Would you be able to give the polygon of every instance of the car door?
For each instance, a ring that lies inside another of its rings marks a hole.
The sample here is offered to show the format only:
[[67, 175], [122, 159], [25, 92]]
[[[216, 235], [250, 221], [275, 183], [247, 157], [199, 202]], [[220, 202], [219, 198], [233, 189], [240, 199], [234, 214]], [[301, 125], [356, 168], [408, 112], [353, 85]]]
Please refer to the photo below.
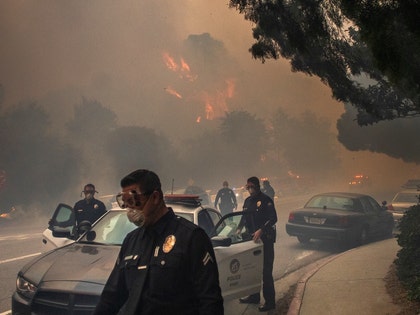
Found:
[[[263, 263], [263, 246], [262, 242], [254, 242], [251, 237], [254, 230], [253, 219], [251, 213], [241, 211], [228, 214], [223, 217], [216, 226], [212, 235], [212, 239], [217, 262], [218, 264], [220, 285], [222, 290], [222, 294], [225, 300], [229, 300], [254, 293], [260, 292]], [[217, 245], [219, 240], [229, 240], [222, 245]]]
[[[54, 212], [52, 217], [48, 223], [48, 227], [43, 233], [42, 241], [46, 246], [47, 250], [63, 246], [68, 244], [74, 242], [75, 237], [74, 233], [76, 224], [74, 211], [72, 207], [66, 204], [60, 203], [56, 208]], [[57, 232], [69, 234], [69, 237], [57, 237], [53, 235]]]
[[377, 201], [370, 197], [367, 197], [368, 202], [371, 204], [373, 210], [372, 210], [375, 215], [375, 234], [378, 235], [382, 235], [386, 233], [389, 229], [390, 225], [393, 225], [393, 221], [391, 213], [386, 210], [386, 208], [381, 207]]

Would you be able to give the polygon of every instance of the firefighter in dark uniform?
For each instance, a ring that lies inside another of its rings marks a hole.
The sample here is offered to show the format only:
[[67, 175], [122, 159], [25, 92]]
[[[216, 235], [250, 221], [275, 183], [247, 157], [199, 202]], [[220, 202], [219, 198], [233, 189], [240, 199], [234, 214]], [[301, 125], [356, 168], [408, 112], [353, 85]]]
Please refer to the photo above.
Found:
[[[264, 304], [259, 306], [259, 310], [263, 312], [271, 310], [275, 308], [275, 292], [273, 274], [272, 276], [274, 259], [274, 245], [276, 238], [275, 224], [277, 221], [277, 215], [274, 204], [271, 198], [261, 192], [259, 180], [257, 177], [250, 177], [247, 181], [246, 187], [250, 195], [244, 202], [243, 211], [251, 211], [253, 215], [255, 230], [253, 234], [253, 240], [257, 241], [261, 239], [263, 243], [264, 256], [263, 263], [263, 274], [262, 289], [265, 302]], [[259, 292], [240, 299], [240, 303], [247, 303], [256, 304], [260, 303], [260, 294]]]
[[85, 196], [85, 198], [76, 202], [73, 208], [75, 212], [75, 216], [77, 224], [80, 225], [80, 223], [84, 221], [88, 221], [92, 224], [100, 217], [106, 212], [106, 208], [103, 202], [94, 198], [96, 192], [94, 184], [86, 184], [82, 192]]
[[197, 315], [201, 314], [220, 315], [224, 313], [223, 306], [223, 300], [219, 283], [219, 276], [213, 248], [210, 240], [204, 230], [186, 219], [176, 216], [171, 208], [166, 206], [163, 197], [160, 180], [155, 173], [147, 170], [137, 170], [124, 177], [121, 181], [122, 192], [117, 195], [117, 201], [122, 208], [127, 208], [128, 219], [140, 227], [126, 235], [114, 268], [104, 288], [99, 302], [93, 314], [98, 315], [121, 314], [128, 315], [132, 314], [153, 315]]
[[[217, 194], [215, 200], [214, 205], [216, 209], [220, 209], [222, 215], [225, 215], [232, 212], [233, 210], [237, 208], [237, 202], [235, 194], [232, 189], [228, 187], [229, 185], [227, 181], [223, 181], [223, 188], [220, 189]], [[220, 203], [219, 205], [219, 201], [220, 199]]]

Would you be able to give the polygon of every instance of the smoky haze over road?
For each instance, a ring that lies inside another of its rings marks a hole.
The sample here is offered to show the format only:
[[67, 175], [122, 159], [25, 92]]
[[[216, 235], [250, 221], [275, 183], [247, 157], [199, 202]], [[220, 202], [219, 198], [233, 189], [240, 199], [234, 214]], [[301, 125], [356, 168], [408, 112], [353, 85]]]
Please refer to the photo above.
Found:
[[[226, 112], [245, 111], [262, 120], [268, 130], [272, 116], [280, 109], [292, 118], [298, 119], [309, 110], [328, 122], [325, 126], [336, 138], [334, 145], [341, 163], [336, 165], [340, 172], [337, 182], [329, 180], [329, 186], [334, 188], [346, 182], [348, 177], [357, 172], [369, 173], [376, 184], [396, 189], [409, 177], [416, 177], [418, 160], [417, 119], [384, 122], [368, 127], [358, 127], [354, 121], [355, 114], [350, 108], [332, 99], [330, 90], [317, 79], [291, 72], [288, 62], [284, 60], [261, 62], [252, 59], [248, 50], [253, 42], [251, 30], [253, 26], [237, 12], [228, 8], [226, 3], [218, 1], [116, 1], [103, 0], [62, 2], [53, 0], [20, 2], [6, 0], [0, 2], [0, 34], [2, 41], [0, 52], [0, 116], [26, 103], [33, 102], [45, 110], [48, 117], [45, 123], [50, 134], [66, 136], [65, 127], [75, 116], [75, 107], [97, 102], [115, 115], [115, 125], [108, 125], [109, 129], [125, 126], [148, 128], [141, 133], [152, 137], [148, 130], [157, 133], [156, 142], [167, 138], [184, 155], [191, 155], [184, 141], [212, 143], [214, 129], [218, 129]], [[149, 167], [148, 163], [138, 163], [123, 161], [108, 161], [108, 154], [80, 144], [87, 139], [92, 143], [100, 142], [100, 133], [94, 135], [87, 133], [77, 138], [66, 138], [66, 145], [76, 145], [81, 152], [76, 160], [67, 162], [67, 170], [49, 163], [37, 172], [32, 171], [39, 165], [27, 157], [36, 151], [50, 149], [39, 144], [25, 152], [13, 154], [14, 164], [31, 165], [32, 170], [27, 175], [42, 181], [44, 172], [64, 172], [63, 177], [68, 181], [66, 199], [76, 201], [83, 184], [93, 180], [102, 194], [118, 190], [118, 178], [135, 167]], [[184, 186], [190, 177], [208, 188], [217, 188], [225, 178], [235, 185], [241, 185], [248, 176], [279, 176], [288, 170], [288, 163], [253, 168], [242, 161], [252, 158], [241, 152], [229, 159], [237, 170], [243, 164], [243, 169], [230, 174], [227, 168], [215, 173], [219, 165], [213, 159], [225, 156], [214, 152], [223, 148], [214, 145], [204, 159], [200, 156], [202, 168], [187, 167], [190, 163], [176, 160], [172, 151], [156, 150], [161, 166], [156, 171], [163, 174], [165, 188], [169, 189], [172, 177], [177, 177], [177, 186]], [[2, 130], [1, 148], [9, 147], [19, 136], [21, 126], [15, 130]], [[122, 156], [131, 154], [128, 144], [115, 148]], [[100, 118], [92, 114], [91, 124], [105, 129]], [[308, 163], [301, 169], [319, 169], [318, 162]], [[8, 181], [16, 192], [22, 178]], [[61, 146], [63, 141], [61, 137], [59, 142], [49, 141], [50, 146]], [[37, 182], [33, 180], [24, 190], [29, 190]], [[318, 181], [326, 176], [321, 171], [316, 177]], [[256, 145], [251, 143], [247, 149], [251, 152]], [[127, 165], [118, 169], [109, 165]], [[130, 131], [126, 130], [124, 134], [126, 140]], [[77, 166], [80, 172], [71, 172]], [[308, 127], [307, 138], [312, 133]]]

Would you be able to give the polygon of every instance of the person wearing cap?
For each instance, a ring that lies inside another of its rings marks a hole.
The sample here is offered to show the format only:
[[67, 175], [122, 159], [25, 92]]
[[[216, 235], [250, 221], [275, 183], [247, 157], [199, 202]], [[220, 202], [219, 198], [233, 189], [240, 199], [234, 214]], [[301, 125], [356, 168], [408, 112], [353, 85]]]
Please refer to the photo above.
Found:
[[120, 207], [127, 210], [128, 219], [139, 227], [128, 234], [123, 241], [116, 263], [107, 281], [93, 315], [110, 315], [117, 314], [132, 315], [136, 314], [149, 315], [169, 314], [174, 315], [224, 315], [223, 299], [219, 282], [218, 268], [212, 244], [205, 231], [198, 226], [184, 218], [176, 216], [172, 208], [166, 206], [161, 187], [160, 179], [154, 172], [143, 169], [139, 169], [125, 176], [121, 181], [122, 192], [118, 193], [116, 198]]
[[[274, 245], [276, 238], [275, 224], [277, 221], [277, 213], [273, 202], [271, 198], [261, 192], [259, 179], [256, 177], [250, 177], [247, 181], [246, 188], [250, 195], [244, 202], [243, 211], [249, 211], [253, 213], [253, 219], [255, 227], [255, 230], [253, 234], [253, 240], [257, 242], [261, 240], [263, 243], [263, 252], [264, 250], [263, 265], [262, 290], [265, 303], [259, 306], [259, 311], [264, 312], [271, 310], [275, 308], [275, 292], [273, 274], [272, 276], [274, 259]], [[240, 303], [260, 304], [260, 292], [239, 299]]]
[[93, 184], [88, 184], [84, 186], [82, 193], [85, 197], [85, 198], [76, 202], [73, 208], [75, 212], [75, 216], [77, 224], [78, 225], [84, 221], [88, 221], [92, 224], [100, 217], [106, 212], [106, 208], [103, 202], [99, 200], [94, 198], [95, 193], [97, 192]]
[[[214, 204], [215, 208], [220, 210], [223, 216], [227, 214], [232, 212], [233, 210], [237, 208], [237, 202], [235, 194], [232, 189], [228, 187], [229, 185], [227, 181], [224, 181], [222, 185], [224, 186], [217, 193]], [[220, 199], [220, 203], [219, 205], [219, 201]]]

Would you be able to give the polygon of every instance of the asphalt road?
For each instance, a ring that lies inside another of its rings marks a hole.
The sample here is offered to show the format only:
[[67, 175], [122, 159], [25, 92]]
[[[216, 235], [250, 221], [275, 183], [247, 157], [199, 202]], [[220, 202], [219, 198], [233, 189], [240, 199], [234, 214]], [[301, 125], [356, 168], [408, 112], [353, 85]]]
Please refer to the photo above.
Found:
[[[47, 217], [45, 223], [41, 220], [26, 223], [8, 222], [0, 224], [0, 315], [8, 314], [11, 307], [11, 297], [15, 289], [15, 282], [17, 273], [25, 264], [45, 250], [41, 241], [42, 232], [47, 225]], [[285, 275], [306, 265], [326, 256], [337, 253], [341, 250], [333, 243], [317, 241], [312, 241], [310, 245], [301, 245], [296, 238], [287, 236], [285, 229], [285, 224], [288, 217], [289, 211], [301, 207], [305, 203], [310, 195], [282, 198], [276, 201], [276, 209], [278, 214], [277, 235], [277, 241], [275, 245], [275, 250], [274, 279], [279, 279]]]

